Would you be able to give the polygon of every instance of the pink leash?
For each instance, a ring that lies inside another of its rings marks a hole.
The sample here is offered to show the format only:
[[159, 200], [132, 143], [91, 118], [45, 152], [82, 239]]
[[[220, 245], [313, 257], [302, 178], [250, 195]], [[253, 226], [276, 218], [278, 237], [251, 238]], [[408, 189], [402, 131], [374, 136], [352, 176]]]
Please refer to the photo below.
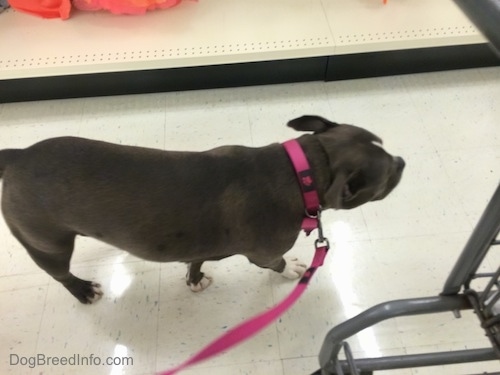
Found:
[[159, 375], [173, 375], [184, 369], [218, 354], [242, 342], [258, 333], [278, 318], [285, 312], [300, 298], [318, 267], [322, 266], [329, 248], [328, 240], [323, 236], [320, 218], [321, 207], [309, 164], [301, 147], [295, 139], [282, 143], [288, 154], [293, 165], [301, 188], [306, 209], [306, 214], [302, 224], [302, 228], [308, 236], [312, 230], [317, 228], [319, 237], [315, 243], [315, 254], [311, 265], [302, 277], [293, 291], [282, 301], [271, 309], [253, 317], [228, 331], [181, 365], [166, 371], [159, 373]]

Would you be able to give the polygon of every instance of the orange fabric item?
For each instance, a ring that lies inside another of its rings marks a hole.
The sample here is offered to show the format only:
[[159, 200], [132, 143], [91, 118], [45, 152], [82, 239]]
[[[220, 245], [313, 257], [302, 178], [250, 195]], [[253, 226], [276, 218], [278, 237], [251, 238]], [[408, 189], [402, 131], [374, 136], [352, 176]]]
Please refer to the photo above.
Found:
[[105, 10], [115, 14], [119, 14], [140, 15], [152, 10], [169, 8], [178, 5], [182, 0], [73, 0], [73, 4], [77, 9], [90, 11]]
[[69, 18], [70, 13], [71, 9], [71, 4], [70, 0], [8, 0], [11, 7], [17, 10], [42, 17], [43, 18], [60, 18], [64, 20]]

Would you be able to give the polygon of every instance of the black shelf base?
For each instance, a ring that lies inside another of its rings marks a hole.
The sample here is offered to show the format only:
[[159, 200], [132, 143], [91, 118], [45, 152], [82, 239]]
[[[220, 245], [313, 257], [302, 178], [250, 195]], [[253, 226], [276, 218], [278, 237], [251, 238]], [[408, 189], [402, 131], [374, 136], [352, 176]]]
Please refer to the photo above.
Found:
[[426, 72], [494, 66], [500, 65], [500, 60], [487, 44], [466, 45], [391, 51], [282, 60], [207, 66], [150, 70], [31, 78], [0, 80], [0, 103], [86, 97], [149, 93], [272, 84], [311, 81], [329, 81]]

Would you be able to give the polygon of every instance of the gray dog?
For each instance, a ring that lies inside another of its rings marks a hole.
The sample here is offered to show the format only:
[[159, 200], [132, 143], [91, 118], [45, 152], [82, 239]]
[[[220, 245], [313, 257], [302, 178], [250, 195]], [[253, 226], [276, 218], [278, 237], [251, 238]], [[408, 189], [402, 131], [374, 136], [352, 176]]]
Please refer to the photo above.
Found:
[[[162, 262], [178, 261], [189, 263], [187, 283], [193, 291], [204, 290], [212, 280], [200, 271], [203, 261], [222, 259], [240, 253], [258, 266], [271, 269], [289, 278], [299, 278], [307, 267], [296, 259], [284, 259], [283, 255], [292, 247], [300, 231], [304, 210], [303, 201], [293, 168], [282, 145], [274, 144], [259, 148], [225, 146], [202, 152], [178, 152], [117, 145], [73, 137], [62, 137], [43, 141], [25, 149], [9, 149], [0, 151], [0, 172], [3, 178], [2, 213], [12, 233], [26, 249], [36, 264], [61, 283], [82, 303], [91, 303], [102, 295], [99, 284], [77, 278], [69, 270], [76, 235], [88, 236], [101, 240], [146, 260]], [[316, 116], [303, 116], [287, 123], [295, 130], [315, 132], [298, 138], [311, 166], [323, 209], [350, 209], [370, 201], [383, 199], [393, 190], [400, 180], [405, 165], [402, 158], [390, 156], [382, 147], [380, 138], [362, 128], [337, 124]]]

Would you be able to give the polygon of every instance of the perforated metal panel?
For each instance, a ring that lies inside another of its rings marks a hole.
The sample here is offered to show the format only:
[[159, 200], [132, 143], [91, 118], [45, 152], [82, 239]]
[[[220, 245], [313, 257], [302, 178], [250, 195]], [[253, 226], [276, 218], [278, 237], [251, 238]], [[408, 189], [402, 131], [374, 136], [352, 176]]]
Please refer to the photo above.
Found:
[[254, 0], [199, 0], [199, 2], [187, 1], [171, 9], [151, 12], [144, 16], [117, 16], [102, 12], [74, 12], [69, 20], [45, 20], [10, 10], [0, 15], [0, 79], [182, 67], [320, 56], [351, 53], [484, 42], [482, 37], [450, 0], [415, 0], [411, 1], [391, 0], [385, 6], [378, 0], [345, 1], [341, 0]]
[[[460, 26], [437, 27], [429, 28], [417, 28], [389, 31], [385, 31], [349, 34], [340, 34], [336, 39], [338, 47], [344, 47], [344, 51], [356, 49], [356, 46], [364, 45], [363, 52], [368, 52], [367, 45], [373, 45], [374, 50], [380, 50], [378, 47], [384, 48], [384, 43], [387, 47], [393, 49], [393, 45], [389, 43], [405, 43], [401, 47], [412, 48], [416, 48], [418, 43], [426, 47], [430, 46], [460, 44], [464, 44], [474, 43], [482, 40], [477, 33], [475, 28], [471, 25], [464, 25]], [[437, 42], [442, 39], [440, 43]]]

